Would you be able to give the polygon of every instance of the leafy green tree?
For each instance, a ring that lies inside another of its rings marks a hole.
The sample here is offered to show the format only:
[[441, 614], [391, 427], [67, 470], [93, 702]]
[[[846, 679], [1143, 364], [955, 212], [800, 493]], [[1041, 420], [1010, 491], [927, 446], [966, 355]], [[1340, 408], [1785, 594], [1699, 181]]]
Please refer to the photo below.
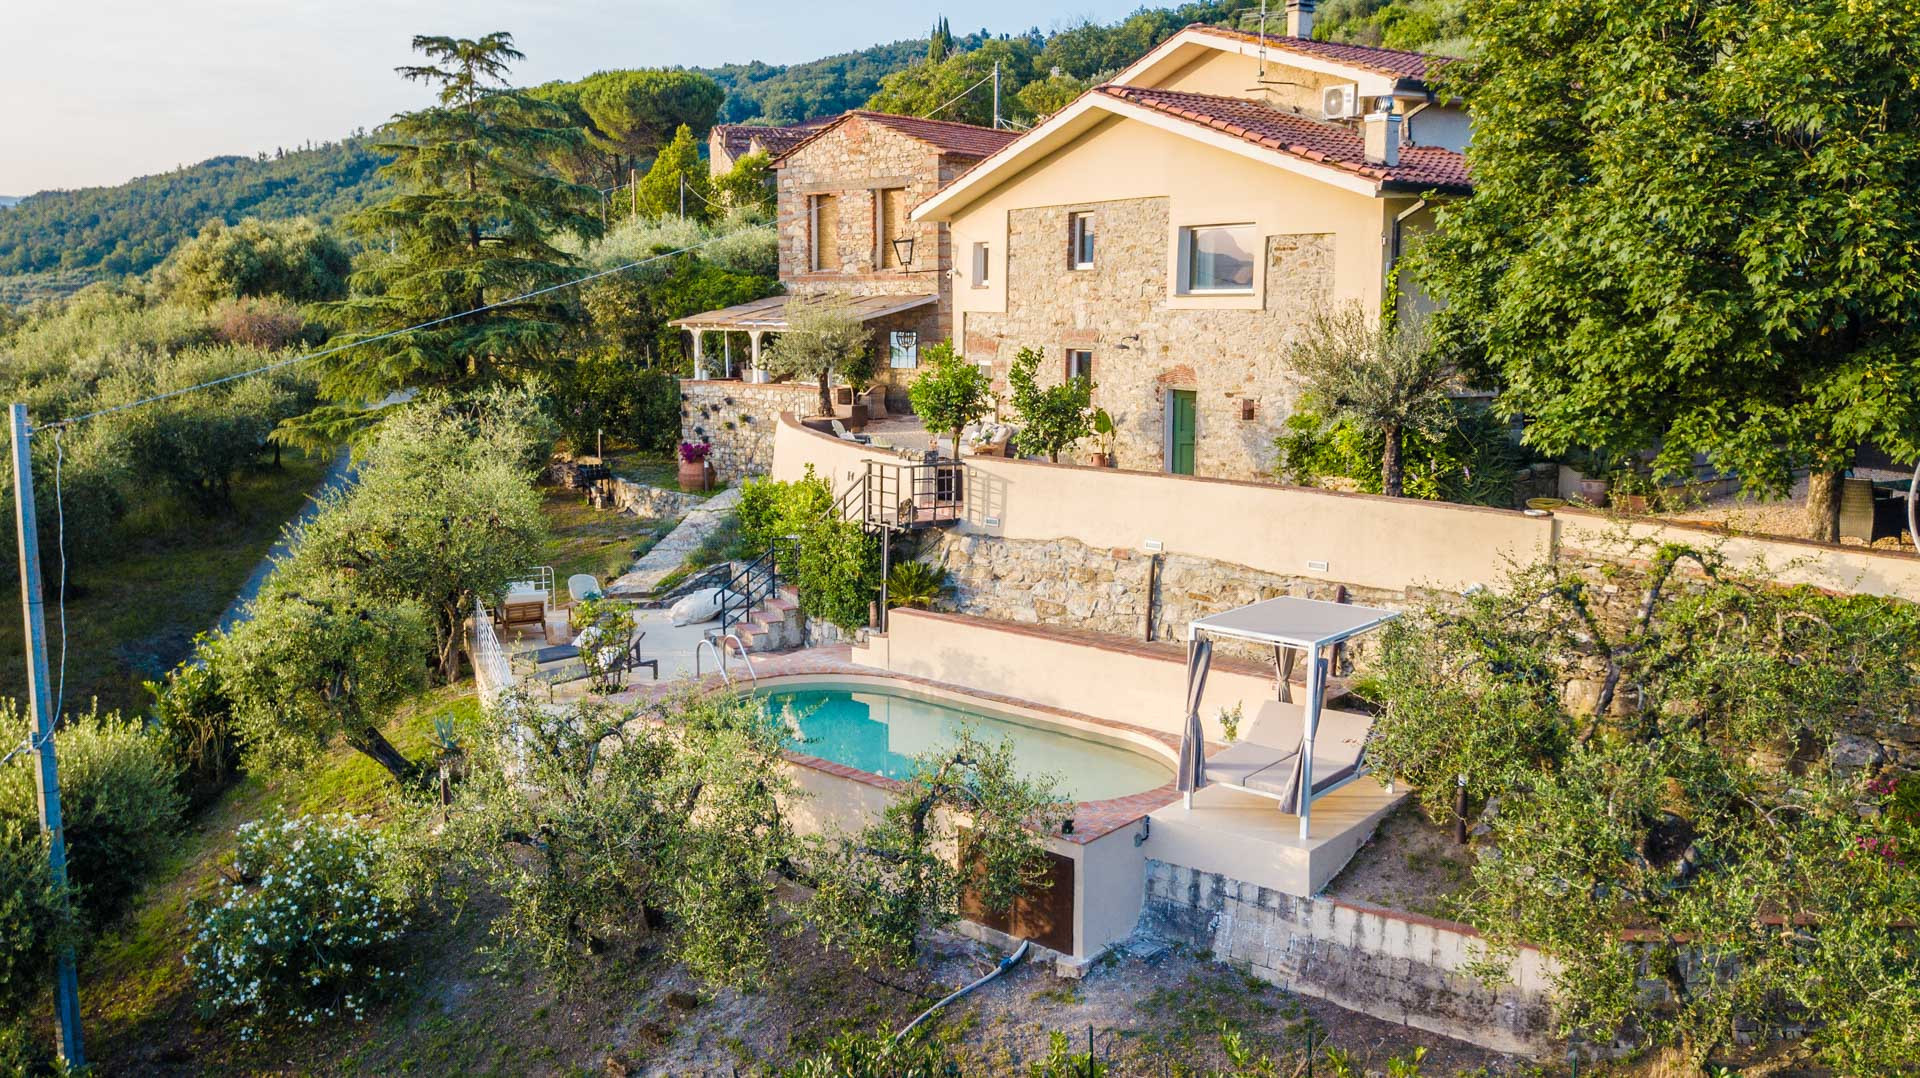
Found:
[[248, 218], [231, 227], [217, 220], [206, 225], [197, 236], [178, 247], [158, 275], [165, 289], [188, 302], [207, 306], [222, 299], [275, 296], [302, 303], [343, 299], [352, 260], [346, 244], [305, 217], [275, 222]]
[[1096, 84], [1093, 80], [1059, 74], [1033, 80], [1020, 88], [1015, 97], [1024, 114], [1038, 120], [1049, 116], [1069, 104]]
[[1553, 455], [1586, 445], [1620, 449], [1660, 446], [1655, 472], [1684, 474], [1699, 453], [1761, 492], [1784, 492], [1796, 467], [1813, 470], [1809, 534], [1833, 539], [1837, 526], [1837, 476], [1868, 441], [1902, 458], [1920, 457], [1920, 290], [1912, 286], [1920, 270], [1920, 89], [1910, 75], [1920, 57], [1920, 30], [1892, 0], [1853, 6], [1765, 1], [1623, 11], [1584, 3], [1548, 8], [1483, 3], [1469, 9], [1479, 59], [1448, 71], [1448, 90], [1474, 102], [1473, 197], [1443, 207], [1439, 230], [1425, 246], [1423, 279], [1447, 304], [1455, 332], [1481, 348], [1512, 412], [1529, 416], [1528, 442]]
[[1010, 395], [1019, 427], [1013, 439], [1017, 450], [1024, 454], [1044, 454], [1057, 463], [1060, 453], [1092, 434], [1091, 394], [1094, 384], [1086, 377], [1068, 378], [1059, 383], [1043, 386], [1039, 384], [1038, 369], [1045, 356], [1038, 350], [1023, 347], [1016, 354], [1007, 373]]
[[411, 786], [418, 778], [418, 767], [387, 739], [380, 726], [391, 709], [424, 684], [425, 660], [433, 645], [432, 629], [425, 611], [416, 602], [377, 595], [344, 573], [281, 569], [248, 608], [249, 618], [235, 626], [214, 653], [221, 682], [232, 698], [236, 725], [249, 759], [270, 767], [300, 767], [337, 738], [384, 768], [400, 785]]
[[991, 77], [997, 63], [1000, 68], [1001, 116], [1006, 119], [1029, 118], [1019, 106], [1018, 92], [1034, 76], [1035, 50], [1028, 38], [991, 39], [972, 49], [954, 53], [940, 61], [923, 61], [885, 77], [865, 107], [876, 111], [915, 116], [932, 116], [938, 109], [938, 118], [986, 126], [994, 123], [993, 90], [980, 82]]
[[[1536, 944], [1560, 962], [1554, 978], [1561, 1028], [1674, 1052], [1693, 1068], [1733, 1038], [1736, 1021], [1775, 1025], [1818, 1017], [1807, 1037], [1819, 1054], [1842, 1073], [1896, 1073], [1920, 1067], [1920, 981], [1910, 926], [1920, 914], [1920, 874], [1906, 858], [1920, 831], [1887, 804], [1891, 783], [1845, 749], [1854, 728], [1908, 713], [1920, 684], [1920, 610], [1902, 602], [1748, 583], [1727, 577], [1713, 555], [1671, 545], [1652, 551], [1645, 574], [1600, 584], [1575, 571], [1543, 565], [1449, 607], [1431, 606], [1389, 627], [1376, 673], [1385, 710], [1369, 744], [1376, 767], [1413, 788], [1433, 816], [1451, 818], [1456, 779], [1464, 776], [1469, 807], [1485, 804], [1492, 855], [1481, 855], [1456, 906], [1499, 949]], [[1703, 568], [1704, 581], [1681, 581], [1680, 567]]]
[[817, 379], [820, 415], [833, 416], [831, 381], [836, 376], [847, 378], [870, 375], [873, 360], [871, 334], [843, 296], [834, 295], [793, 296], [785, 308], [787, 327], [761, 359], [766, 369], [776, 374]]
[[9, 931], [0, 935], [0, 1015], [0, 1042], [4, 1042], [9, 1024], [31, 1013], [46, 992], [47, 975], [62, 947], [79, 942], [73, 905], [53, 883], [48, 860], [48, 840], [35, 819], [0, 812], [0, 915], [4, 916]]
[[431, 626], [429, 649], [442, 682], [458, 678], [464, 626], [478, 599], [496, 603], [509, 582], [524, 575], [537, 559], [547, 529], [532, 482], [533, 468], [544, 455], [547, 442], [526, 432], [527, 420], [512, 411], [527, 403], [525, 394], [503, 394], [486, 407], [432, 400], [403, 410], [385, 420], [352, 488], [323, 495], [319, 513], [299, 529], [290, 565], [294, 575], [348, 575], [369, 599], [392, 604], [417, 603]]
[[[923, 933], [956, 921], [963, 892], [971, 888], [988, 911], [1006, 911], [1022, 896], [1043, 885], [1047, 863], [1041, 834], [1054, 829], [1064, 809], [1051, 781], [1024, 779], [1016, 767], [1010, 742], [988, 743], [963, 730], [953, 746], [934, 750], [918, 760], [914, 772], [880, 820], [854, 834], [832, 833], [810, 840], [801, 859], [816, 893], [802, 914], [827, 946], [845, 950], [862, 965], [911, 963]], [[965, 814], [968, 824], [960, 827], [955, 814]]]
[[523, 58], [505, 32], [473, 40], [420, 36], [413, 46], [433, 62], [399, 69], [403, 77], [438, 89], [439, 106], [399, 115], [386, 128], [392, 139], [379, 147], [396, 158], [383, 170], [404, 192], [355, 216], [354, 225], [375, 248], [352, 279], [357, 294], [324, 310], [356, 340], [497, 303], [491, 310], [351, 350], [328, 362], [321, 383], [327, 396], [348, 406], [408, 388], [483, 385], [508, 375], [536, 372], [550, 362], [571, 320], [572, 306], [559, 294], [514, 301], [511, 297], [567, 280], [573, 259], [554, 242], [564, 232], [590, 238], [600, 230], [597, 192], [554, 177], [541, 164], [547, 156], [584, 138], [562, 109], [505, 86], [509, 63]]
[[661, 150], [640, 182], [638, 190], [638, 208], [641, 215], [649, 217], [682, 216], [703, 222], [709, 217], [712, 204], [707, 168], [701, 158], [698, 144], [687, 125], [681, 125], [675, 132], [671, 141]]
[[704, 979], [718, 984], [752, 984], [769, 970], [776, 906], [776, 874], [791, 852], [792, 839], [779, 803], [793, 792], [780, 767], [780, 732], [749, 697], [687, 691], [628, 712], [586, 701], [556, 712], [514, 701], [488, 716], [471, 772], [447, 825], [453, 846], [508, 907], [492, 926], [501, 947], [566, 975], [577, 971], [589, 956], [616, 942], [661, 932], [677, 957]]
[[964, 428], [989, 413], [993, 407], [991, 377], [986, 371], [956, 353], [950, 342], [941, 341], [924, 350], [922, 373], [909, 385], [909, 399], [914, 412], [931, 431], [950, 431], [956, 457]]
[[1428, 320], [1417, 317], [1385, 318], [1373, 316], [1364, 305], [1356, 302], [1336, 308], [1316, 310], [1288, 357], [1310, 406], [1381, 440], [1380, 488], [1387, 496], [1405, 496], [1403, 439], [1411, 433], [1433, 438], [1443, 434], [1453, 414], [1449, 391], [1458, 378], [1428, 331]]
[[714, 199], [732, 211], [753, 210], [771, 214], [776, 203], [775, 179], [770, 168], [770, 157], [764, 153], [753, 153], [737, 159], [731, 169], [713, 183]]

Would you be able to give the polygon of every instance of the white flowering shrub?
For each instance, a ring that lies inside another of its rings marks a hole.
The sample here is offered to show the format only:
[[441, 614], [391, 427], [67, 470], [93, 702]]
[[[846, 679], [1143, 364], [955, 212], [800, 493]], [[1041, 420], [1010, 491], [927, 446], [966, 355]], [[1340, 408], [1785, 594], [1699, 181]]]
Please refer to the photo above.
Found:
[[265, 1026], [362, 1017], [368, 1000], [400, 977], [394, 951], [416, 902], [408, 874], [394, 870], [395, 852], [386, 836], [345, 816], [307, 816], [242, 825], [233, 872], [215, 900], [195, 903], [191, 915], [201, 928], [184, 959], [194, 979], [203, 1015], [230, 1013], [241, 1017], [243, 1038], [251, 1039]]

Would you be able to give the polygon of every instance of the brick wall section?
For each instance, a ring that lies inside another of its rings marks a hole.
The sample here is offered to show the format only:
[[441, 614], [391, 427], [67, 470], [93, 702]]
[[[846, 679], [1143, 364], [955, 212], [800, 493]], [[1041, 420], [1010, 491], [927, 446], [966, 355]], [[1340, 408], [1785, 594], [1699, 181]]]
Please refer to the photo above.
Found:
[[1538, 1055], [1551, 1049], [1550, 962], [1537, 952], [1523, 949], [1509, 964], [1506, 983], [1489, 986], [1466, 972], [1466, 965], [1481, 954], [1480, 937], [1466, 926], [1335, 899], [1295, 897], [1234, 879], [1148, 859], [1145, 922], [1158, 933], [1213, 952], [1219, 959], [1248, 967], [1254, 975], [1293, 992], [1326, 999], [1348, 1009], [1502, 1051]]
[[[1014, 210], [1009, 215], [1006, 313], [968, 312], [964, 329], [964, 349], [971, 360], [992, 362], [1000, 386], [1012, 357], [1023, 346], [1043, 349], [1049, 360], [1042, 373], [1051, 382], [1063, 378], [1066, 348], [1094, 351], [1095, 402], [1116, 418], [1119, 467], [1158, 471], [1164, 466], [1164, 420], [1168, 390], [1194, 390], [1197, 404], [1196, 468], [1199, 475], [1246, 478], [1269, 473], [1274, 455], [1271, 443], [1298, 398], [1286, 366], [1286, 353], [1313, 311], [1333, 302], [1335, 238], [1330, 234], [1288, 234], [1265, 237], [1266, 289], [1263, 310], [1171, 309], [1166, 300], [1166, 270], [1170, 232], [1168, 199], [1148, 198], [1095, 204]], [[1067, 266], [1068, 213], [1092, 211], [1097, 235], [1095, 267], [1077, 271]], [[1253, 400], [1253, 419], [1242, 419], [1243, 400]]]
[[718, 480], [732, 482], [751, 475], [766, 475], [772, 470], [774, 425], [782, 411], [806, 416], [819, 410], [817, 385], [794, 383], [746, 383], [736, 380], [686, 380], [681, 381], [681, 441], [710, 442], [714, 447], [710, 457]]
[[[971, 162], [944, 157], [934, 147], [856, 115], [780, 160], [778, 184], [779, 276], [791, 294], [839, 293], [853, 296], [939, 294], [939, 303], [875, 324], [876, 380], [889, 387], [889, 407], [905, 407], [903, 389], [915, 372], [887, 366], [886, 332], [897, 328], [918, 331], [922, 348], [944, 338], [952, 317], [949, 271], [952, 265], [945, 224], [907, 222], [905, 232], [916, 240], [911, 270], [883, 269], [876, 265], [876, 200], [881, 189], [905, 188], [909, 208], [934, 194]], [[818, 194], [832, 194], [838, 199], [837, 243], [842, 256], [840, 272], [813, 273], [809, 197]]]

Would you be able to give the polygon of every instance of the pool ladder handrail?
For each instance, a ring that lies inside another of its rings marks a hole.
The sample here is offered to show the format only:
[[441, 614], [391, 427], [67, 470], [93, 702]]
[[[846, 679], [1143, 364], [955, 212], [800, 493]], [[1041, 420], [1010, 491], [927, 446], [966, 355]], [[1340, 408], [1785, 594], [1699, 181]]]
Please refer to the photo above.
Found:
[[753, 687], [757, 689], [757, 675], [743, 642], [736, 633], [728, 633], [720, 638], [720, 643], [716, 644], [714, 640], [704, 638], [696, 645], [695, 656], [695, 677], [701, 676], [700, 657], [702, 648], [713, 649], [717, 669], [727, 687], [732, 689], [733, 682], [727, 668], [727, 652], [722, 645], [731, 642], [749, 673]]

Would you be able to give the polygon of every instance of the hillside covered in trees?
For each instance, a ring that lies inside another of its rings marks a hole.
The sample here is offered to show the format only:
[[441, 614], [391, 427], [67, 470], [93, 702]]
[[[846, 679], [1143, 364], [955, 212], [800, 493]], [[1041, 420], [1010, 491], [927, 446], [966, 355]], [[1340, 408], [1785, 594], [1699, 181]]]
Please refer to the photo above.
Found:
[[[992, 120], [990, 96], [978, 92], [948, 106], [950, 100], [1001, 63], [1003, 116], [1024, 121], [1051, 111], [1191, 22], [1250, 25], [1258, 0], [1199, 0], [1170, 7], [1144, 8], [1113, 24], [1078, 21], [1057, 29], [995, 34], [985, 28], [955, 36], [942, 19], [933, 37], [892, 42], [793, 65], [729, 64], [684, 72], [713, 79], [723, 94], [707, 122], [789, 123], [865, 106], [921, 115], [943, 107], [942, 117], [986, 124]], [[253, 156], [224, 156], [117, 186], [10, 196], [18, 202], [0, 216], [0, 305], [67, 293], [93, 280], [147, 272], [208, 222], [303, 217], [328, 225], [385, 196], [390, 186], [374, 174], [388, 158], [373, 148], [380, 136], [361, 133], [342, 141]], [[1464, 48], [1462, 0], [1331, 0], [1321, 10], [1316, 37], [1455, 53]], [[647, 72], [601, 72], [574, 82], [542, 86], [540, 95], [575, 111], [601, 161], [555, 162], [557, 170], [580, 183], [623, 174], [634, 139], [594, 130], [590, 84], [646, 79]], [[642, 142], [658, 146], [672, 131], [641, 130]], [[704, 137], [704, 124], [693, 123], [695, 138]]]

